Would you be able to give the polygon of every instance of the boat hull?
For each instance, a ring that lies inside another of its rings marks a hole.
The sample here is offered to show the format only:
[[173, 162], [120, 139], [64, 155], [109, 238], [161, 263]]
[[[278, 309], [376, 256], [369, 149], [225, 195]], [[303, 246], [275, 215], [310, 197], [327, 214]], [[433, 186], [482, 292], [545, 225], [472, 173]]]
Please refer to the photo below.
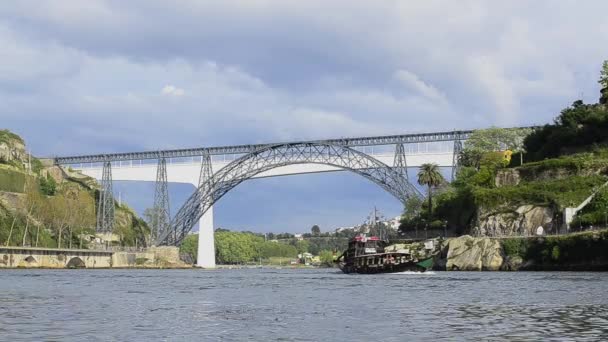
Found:
[[428, 258], [419, 262], [411, 262], [396, 264], [373, 265], [367, 266], [357, 266], [352, 264], [340, 263], [339, 267], [344, 273], [349, 274], [353, 273], [364, 274], [394, 273], [405, 272], [409, 271], [414, 272], [424, 272], [432, 266], [432, 258]]

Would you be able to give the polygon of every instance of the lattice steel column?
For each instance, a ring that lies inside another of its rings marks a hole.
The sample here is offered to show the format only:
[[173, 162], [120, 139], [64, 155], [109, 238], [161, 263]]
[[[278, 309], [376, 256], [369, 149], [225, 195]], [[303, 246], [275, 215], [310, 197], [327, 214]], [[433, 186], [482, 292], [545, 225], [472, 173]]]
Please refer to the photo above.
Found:
[[99, 233], [110, 233], [113, 231], [114, 217], [114, 205], [113, 192], [112, 179], [111, 162], [106, 160], [103, 164], [103, 168], [101, 184], [101, 188], [99, 194], [96, 231]]
[[407, 180], [409, 180], [407, 165], [404, 146], [403, 144], [398, 144], [396, 145], [395, 154], [393, 167], [395, 171]]
[[[155, 241], [160, 236], [164, 236], [170, 229], [170, 210], [168, 186], [166, 164], [166, 158], [160, 157], [158, 162], [157, 171], [155, 192], [154, 201], [154, 217], [152, 231], [152, 241]], [[170, 234], [170, 240], [175, 241], [175, 234]]]
[[213, 174], [212, 169], [212, 165], [210, 156], [208, 152], [204, 152], [201, 158], [201, 167], [199, 179], [199, 189], [202, 184], [208, 180], [212, 179]]
[[453, 152], [452, 173], [452, 178], [451, 176], [452, 181], [454, 180], [460, 168], [460, 163], [459, 156], [463, 149], [463, 144], [461, 140], [455, 140], [454, 143]]

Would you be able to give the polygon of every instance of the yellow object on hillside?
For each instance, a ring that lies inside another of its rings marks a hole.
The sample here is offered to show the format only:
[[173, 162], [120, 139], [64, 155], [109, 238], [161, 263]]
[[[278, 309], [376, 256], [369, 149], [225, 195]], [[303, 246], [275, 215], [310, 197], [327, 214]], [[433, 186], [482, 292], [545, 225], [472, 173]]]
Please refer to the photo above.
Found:
[[512, 155], [514, 153], [510, 150], [505, 150], [503, 153], [503, 159], [505, 166], [510, 164]]

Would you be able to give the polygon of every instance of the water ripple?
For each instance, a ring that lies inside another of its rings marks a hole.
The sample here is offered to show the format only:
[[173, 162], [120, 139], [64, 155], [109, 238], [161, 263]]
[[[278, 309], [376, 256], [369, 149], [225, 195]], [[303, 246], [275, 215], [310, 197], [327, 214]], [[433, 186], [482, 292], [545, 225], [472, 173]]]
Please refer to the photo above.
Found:
[[453, 272], [388, 274], [372, 276], [340, 274], [333, 270], [258, 270], [209, 271], [187, 270], [0, 270], [0, 341], [30, 341], [34, 340], [91, 341], [123, 340], [134, 341], [166, 340], [279, 341], [334, 341], [475, 340], [558, 340], [597, 341], [608, 340], [608, 273], [491, 273]]

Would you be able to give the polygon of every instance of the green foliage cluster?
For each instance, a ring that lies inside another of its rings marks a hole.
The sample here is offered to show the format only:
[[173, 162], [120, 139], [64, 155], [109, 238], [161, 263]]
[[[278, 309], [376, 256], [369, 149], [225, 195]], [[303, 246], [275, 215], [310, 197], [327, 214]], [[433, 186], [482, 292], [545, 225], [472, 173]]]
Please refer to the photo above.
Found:
[[[505, 168], [502, 157], [493, 152], [486, 153], [480, 160], [479, 168], [469, 167], [462, 167], [455, 180], [442, 191], [436, 194], [431, 219], [425, 218], [423, 223], [415, 212], [425, 212], [428, 204], [414, 202], [407, 205], [402, 220], [400, 230], [405, 232], [437, 222], [437, 224], [447, 221], [449, 227], [457, 233], [463, 233], [469, 228], [477, 210], [480, 206], [487, 209], [514, 208], [520, 205], [536, 205], [551, 206], [557, 209], [578, 205], [598, 187], [608, 180], [602, 173], [608, 173], [608, 149], [596, 149], [595, 151], [539, 161], [525, 164], [517, 169], [521, 177], [520, 183], [515, 186], [496, 187], [495, 182], [497, 172]], [[590, 211], [582, 225], [597, 224], [604, 213], [592, 206]], [[557, 178], [555, 174], [561, 174]]]
[[7, 129], [4, 129], [0, 130], [0, 143], [5, 143], [11, 146], [13, 142], [16, 141], [22, 144], [25, 144], [24, 140], [21, 137]]
[[319, 253], [319, 257], [321, 266], [326, 267], [333, 267], [334, 265], [334, 255], [332, 251], [326, 250], [324, 250]]
[[[297, 256], [299, 250], [294, 246], [280, 242], [264, 241], [263, 237], [259, 235], [246, 232], [234, 232], [223, 230], [216, 230], [215, 237], [216, 262], [220, 264], [241, 264], [255, 261], [261, 259], [265, 259], [273, 257], [283, 257], [292, 258]], [[305, 248], [302, 244], [301, 248]]]
[[525, 146], [528, 153], [528, 157], [532, 160], [541, 160], [547, 158], [554, 158], [564, 154], [570, 154], [590, 149], [595, 146], [608, 146], [608, 110], [607, 106], [598, 104], [585, 104], [580, 100], [575, 102], [569, 107], [564, 109], [552, 125], [547, 125], [537, 130], [525, 139]]
[[505, 255], [511, 257], [518, 256], [522, 258], [526, 256], [528, 245], [528, 239], [524, 238], [507, 238], [501, 240], [503, 248]]
[[580, 233], [562, 236], [550, 236], [539, 238], [510, 238], [501, 240], [505, 255], [510, 256], [519, 256], [525, 261], [530, 262], [538, 266], [563, 264], [568, 265], [592, 265], [599, 262], [606, 263], [608, 260], [608, 229], [603, 231]]
[[32, 157], [31, 160], [31, 164], [32, 172], [39, 175], [41, 171], [42, 171], [44, 167], [42, 163], [39, 159]]
[[430, 220], [432, 217], [433, 201], [432, 203], [433, 189], [445, 183], [445, 180], [441, 173], [437, 164], [431, 163], [426, 163], [421, 165], [420, 169], [417, 175], [418, 179], [418, 184], [422, 185], [426, 185], [428, 189], [427, 198], [428, 196], [428, 207], [427, 205], [428, 213], [427, 218]]
[[502, 153], [496, 153], [498, 152], [509, 150], [509, 151], [521, 153], [525, 150], [523, 142], [526, 137], [533, 131], [529, 128], [514, 128], [508, 129], [492, 127], [487, 129], [479, 130], [474, 131], [466, 142], [465, 147], [459, 156], [459, 161], [462, 166], [468, 167], [472, 167], [478, 170], [483, 162], [484, 156], [492, 155], [491, 152], [500, 156], [500, 164], [506, 163]]
[[314, 255], [319, 255], [323, 250], [336, 251], [341, 251], [347, 248], [348, 242], [351, 237], [327, 236], [325, 237], [311, 237], [307, 238], [308, 246], [308, 252]]
[[602, 65], [602, 68], [600, 72], [600, 78], [598, 81], [602, 87], [603, 88], [608, 88], [608, 60], [605, 60]]
[[489, 127], [491, 128], [478, 130], [474, 131], [466, 143], [466, 149], [483, 153], [488, 152], [493, 152], [506, 150], [517, 151], [523, 150], [524, 146], [523, 144], [525, 137], [531, 133], [532, 129], [528, 128], [507, 128]]
[[49, 196], [54, 196], [57, 190], [57, 184], [54, 178], [41, 176], [38, 180], [39, 180], [39, 186], [40, 190], [44, 195]]
[[606, 181], [606, 177], [598, 175], [585, 177], [583, 176], [573, 176], [563, 179], [554, 179], [529, 182], [523, 182], [516, 186], [506, 186], [498, 188], [494, 188], [474, 187], [472, 191], [476, 205], [488, 208], [495, 208], [505, 205], [509, 206], [526, 204], [555, 206], [561, 208], [577, 205], [592, 193], [593, 189], [601, 185]]
[[129, 217], [124, 224], [115, 224], [114, 231], [119, 237], [121, 246], [140, 246], [138, 247], [146, 246], [146, 239], [150, 234], [150, 229], [147, 223], [136, 215], [132, 210], [124, 210], [124, 208], [118, 207], [115, 215], [125, 215]]
[[468, 227], [471, 221], [474, 217], [477, 209], [472, 191], [473, 187], [471, 186], [453, 186], [437, 196], [436, 199], [435, 220], [442, 220], [447, 221], [449, 227], [455, 231], [455, 233], [460, 234], [465, 232], [465, 228]]
[[607, 60], [603, 62], [602, 69], [600, 74], [600, 78], [598, 81], [600, 84], [602, 88], [600, 91], [601, 94], [599, 102], [600, 104], [607, 105], [608, 103], [608, 60]]
[[199, 235], [197, 234], [190, 234], [185, 237], [180, 246], [180, 254], [185, 254], [189, 255], [191, 260], [193, 260], [195, 264], [197, 260], [198, 248], [198, 241]]
[[25, 232], [26, 237], [26, 241], [34, 241], [38, 238], [38, 247], [46, 247], [53, 248], [57, 247], [57, 243], [49, 230], [45, 229], [35, 230], [30, 228], [26, 233], [25, 228], [26, 224], [24, 216], [14, 215], [6, 208], [0, 204], [0, 245], [18, 246], [22, 245], [22, 240]]
[[581, 174], [584, 170], [588, 173], [608, 173], [608, 149], [602, 148], [598, 148], [590, 152], [577, 153], [577, 154], [561, 156], [557, 158], [547, 159], [540, 161], [527, 163], [517, 169], [522, 179], [536, 179], [542, 177], [543, 173], [548, 171], [559, 170], [565, 171], [573, 175]]
[[577, 227], [582, 226], [586, 227], [594, 225], [595, 226], [601, 226], [608, 227], [608, 186], [599, 191], [590, 203], [577, 214], [570, 227]]

